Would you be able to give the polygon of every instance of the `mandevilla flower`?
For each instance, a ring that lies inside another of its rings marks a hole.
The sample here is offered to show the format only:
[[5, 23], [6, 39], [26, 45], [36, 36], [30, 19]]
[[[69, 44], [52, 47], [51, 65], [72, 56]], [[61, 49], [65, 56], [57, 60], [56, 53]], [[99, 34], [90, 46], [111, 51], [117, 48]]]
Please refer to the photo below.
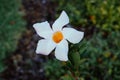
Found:
[[63, 28], [63, 26], [67, 25], [69, 23], [69, 19], [65, 11], [62, 11], [62, 12], [59, 18], [53, 23], [52, 28], [51, 28], [49, 23], [47, 21], [40, 23], [36, 23], [32, 26], [34, 27], [36, 31], [39, 36], [43, 37], [43, 39], [39, 40], [38, 44], [37, 45], [36, 53], [38, 54], [49, 55], [53, 50], [54, 48], [55, 50], [55, 57], [59, 60], [63, 61], [67, 61], [68, 59], [68, 53], [69, 47], [68, 49], [68, 44], [67, 40], [72, 43], [74, 44], [78, 43], [82, 40], [84, 33], [76, 30], [72, 28], [68, 28], [68, 27]]

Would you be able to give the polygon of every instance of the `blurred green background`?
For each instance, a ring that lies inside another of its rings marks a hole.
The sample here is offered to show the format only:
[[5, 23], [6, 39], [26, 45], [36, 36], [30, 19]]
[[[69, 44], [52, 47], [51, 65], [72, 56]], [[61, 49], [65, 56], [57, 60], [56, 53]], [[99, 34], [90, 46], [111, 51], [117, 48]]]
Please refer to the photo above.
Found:
[[[54, 16], [57, 18], [63, 9], [67, 12], [70, 19], [70, 24], [74, 26], [77, 30], [84, 31], [85, 35], [83, 40], [78, 44], [74, 45], [70, 45], [69, 55], [70, 54], [80, 55], [79, 56], [80, 60], [79, 61], [74, 59], [73, 63], [67, 62], [62, 62], [52, 58], [53, 59], [48, 59], [46, 63], [41, 63], [44, 65], [44, 69], [46, 78], [46, 80], [75, 80], [75, 78], [79, 80], [120, 80], [120, 1], [118, 0], [66, 0], [51, 0], [49, 1], [57, 5], [55, 8], [55, 12], [56, 12]], [[12, 1], [6, 0], [0, 0], [0, 72], [3, 72], [7, 67], [8, 66], [4, 64], [4, 60], [16, 50], [18, 41], [21, 37], [21, 33], [27, 29], [25, 29], [25, 25], [26, 21], [23, 18], [24, 14], [21, 10], [21, 6], [22, 4], [20, 0], [10, 0]], [[78, 65], [74, 65], [78, 62], [80, 64]], [[76, 70], [76, 67], [73, 66], [78, 66]], [[51, 6], [52, 8], [52, 3]]]
[[20, 0], [11, 0], [13, 1], [5, 0], [0, 0], [0, 72], [3, 71], [6, 66], [4, 66], [3, 61], [6, 57], [10, 55], [10, 53], [14, 51], [16, 49], [18, 40], [20, 38], [21, 32], [25, 29], [24, 27], [25, 23], [22, 18], [23, 12], [22, 12], [18, 9], [20, 9]]

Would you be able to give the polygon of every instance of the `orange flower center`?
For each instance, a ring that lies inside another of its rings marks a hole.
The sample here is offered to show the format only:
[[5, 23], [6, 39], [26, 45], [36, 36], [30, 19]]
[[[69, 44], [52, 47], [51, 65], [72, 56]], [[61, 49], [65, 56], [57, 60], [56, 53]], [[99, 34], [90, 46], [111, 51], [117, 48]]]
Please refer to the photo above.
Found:
[[52, 38], [54, 42], [58, 43], [63, 39], [63, 35], [62, 32], [58, 31], [54, 33]]

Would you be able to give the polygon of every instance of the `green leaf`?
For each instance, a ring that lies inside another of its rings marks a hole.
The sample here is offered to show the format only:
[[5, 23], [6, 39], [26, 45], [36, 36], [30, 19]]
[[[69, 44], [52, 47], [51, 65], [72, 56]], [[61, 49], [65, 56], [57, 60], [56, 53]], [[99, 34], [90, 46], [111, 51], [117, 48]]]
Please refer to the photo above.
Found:
[[78, 52], [74, 52], [76, 53], [70, 53], [69, 55], [69, 59], [72, 64], [75, 68], [78, 68], [80, 64], [80, 56]]

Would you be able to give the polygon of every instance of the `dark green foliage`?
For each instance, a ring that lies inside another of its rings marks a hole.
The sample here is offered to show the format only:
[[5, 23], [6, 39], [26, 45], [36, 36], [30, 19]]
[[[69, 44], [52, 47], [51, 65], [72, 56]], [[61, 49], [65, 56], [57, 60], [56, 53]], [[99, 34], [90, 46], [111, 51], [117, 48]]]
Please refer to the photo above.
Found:
[[8, 0], [0, 0], [0, 71], [4, 70], [2, 69], [4, 68], [2, 62], [3, 64], [3, 59], [4, 59], [9, 55], [11, 54], [8, 54], [15, 50], [18, 39], [19, 38], [21, 33], [24, 29], [24, 27], [23, 27], [25, 23], [22, 19], [23, 12], [20, 11], [20, 0], [10, 0], [12, 1]]
[[[83, 52], [80, 51], [82, 50], [79, 50], [81, 58], [81, 60], [84, 59], [82, 60], [86, 59], [86, 61], [81, 64], [80, 67], [80, 71], [81, 71], [80, 75], [86, 78], [90, 78], [92, 80], [96, 80], [94, 79], [101, 80], [118, 80], [120, 79], [119, 74], [120, 76], [119, 68], [120, 64], [117, 63], [120, 61], [119, 56], [120, 58], [120, 51], [118, 47], [120, 46], [119, 38], [120, 38], [119, 32], [111, 32], [108, 36], [107, 38], [103, 38], [101, 34], [93, 36], [94, 37], [87, 41], [86, 40], [87, 45], [86, 43], [87, 49]], [[84, 49], [84, 47], [79, 48], [82, 49]], [[112, 41], [115, 39], [117, 41]]]
[[[55, 72], [56, 71], [55, 75], [58, 71], [60, 75], [60, 72], [59, 70], [63, 70], [64, 74], [58, 76], [63, 78], [64, 76], [66, 79], [66, 74], [73, 78], [74, 77], [69, 75], [73, 74], [73, 73], [76, 74], [77, 72], [77, 77], [78, 75], [80, 79], [87, 80], [118, 80], [120, 79], [119, 75], [120, 75], [120, 57], [120, 52], [119, 48], [120, 44], [119, 40], [120, 36], [119, 32], [111, 32], [108, 36], [107, 38], [103, 38], [101, 34], [103, 33], [100, 33], [87, 40], [85, 38], [81, 43], [74, 45], [70, 46], [71, 50], [70, 50], [69, 54], [75, 54], [76, 52], [80, 54], [80, 62], [79, 69], [74, 69], [74, 67], [75, 65], [68, 64], [66, 65], [60, 66], [63, 65], [59, 62], [56, 63], [56, 61], [49, 62], [49, 64], [45, 67], [49, 66], [52, 68], [50, 69], [54, 71], [52, 72], [48, 69], [47, 70], [48, 73], [49, 71], [49, 75], [47, 76], [51, 77], [51, 73]], [[53, 65], [53, 64], [57, 64], [54, 66], [59, 66], [59, 68], [55, 68]], [[65, 66], [63, 67], [69, 66], [69, 68], [67, 69], [62, 67]], [[73, 71], [72, 73], [71, 72], [69, 74], [69, 71]], [[67, 63], [69, 63], [68, 61]], [[76, 61], [77, 63], [77, 60]]]
[[[65, 71], [62, 75], [59, 73], [60, 80], [76, 80], [74, 79], [83, 80], [120, 80], [120, 1], [118, 0], [73, 0], [64, 0], [56, 1], [56, 0], [54, 1], [58, 3], [58, 8], [55, 10], [59, 13], [63, 10], [65, 10], [68, 14], [70, 18], [70, 22], [73, 26], [80, 27], [80, 26], [85, 30], [97, 29], [96, 32], [91, 33], [84, 37], [83, 41], [78, 44], [74, 45], [70, 45], [69, 55], [73, 56], [73, 54], [79, 53], [79, 56], [81, 57], [74, 58], [75, 56], [71, 58], [70, 56], [70, 58], [70, 61], [66, 63], [67, 64], [62, 66], [57, 70], [55, 68], [56, 72], [60, 70], [60, 69]], [[56, 66], [62, 65], [60, 62], [57, 62], [57, 65], [56, 62], [57, 61], [52, 61], [46, 66], [51, 66], [51, 71], [52, 69], [54, 70], [54, 68], [52, 66], [53, 62]], [[47, 68], [47, 72], [52, 73]], [[50, 77], [52, 76], [50, 75], [46, 75]], [[75, 65], [75, 64], [79, 64], [80, 65]], [[80, 60], [78, 59], [76, 58], [80, 58]], [[73, 60], [71, 60], [71, 59], [75, 59]], [[56, 77], [55, 75], [54, 79]], [[77, 68], [75, 67], [78, 66]]]
[[[44, 68], [46, 71], [46, 75], [49, 79], [50, 80], [54, 80], [59, 79], [61, 75], [63, 75], [66, 71], [63, 69], [61, 68], [63, 67], [58, 60], [53, 60], [49, 61], [46, 65], [45, 63], [45, 68]], [[63, 62], [63, 64], [64, 64], [64, 63]]]
[[73, 0], [75, 1], [71, 0], [62, 0], [58, 1], [55, 2], [58, 2], [59, 6], [58, 5], [57, 11], [62, 12], [60, 11], [65, 10], [68, 14], [70, 18], [71, 22], [74, 26], [83, 26], [87, 28], [91, 26], [95, 26], [95, 27], [100, 29], [98, 30], [104, 30], [108, 31], [115, 30], [120, 30], [120, 20], [119, 22], [120, 18], [120, 1], [118, 0]]

